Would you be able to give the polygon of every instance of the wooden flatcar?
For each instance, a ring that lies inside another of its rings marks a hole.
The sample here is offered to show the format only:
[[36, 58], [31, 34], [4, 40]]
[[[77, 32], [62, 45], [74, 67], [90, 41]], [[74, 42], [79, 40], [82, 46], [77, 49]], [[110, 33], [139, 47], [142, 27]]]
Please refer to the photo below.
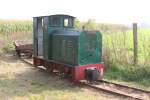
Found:
[[17, 55], [20, 57], [23, 55], [27, 56], [31, 58], [32, 57], [33, 49], [33, 44], [28, 44], [23, 41], [15, 41], [14, 44]]

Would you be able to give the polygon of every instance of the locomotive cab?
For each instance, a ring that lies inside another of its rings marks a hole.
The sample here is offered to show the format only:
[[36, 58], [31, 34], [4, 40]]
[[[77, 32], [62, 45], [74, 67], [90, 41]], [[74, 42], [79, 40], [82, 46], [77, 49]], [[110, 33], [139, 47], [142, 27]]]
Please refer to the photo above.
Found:
[[61, 28], [59, 27], [64, 28], [74, 28], [74, 21], [75, 17], [67, 15], [54, 15], [50, 16], [50, 21], [49, 19], [50, 23], [50, 27], [56, 27]]

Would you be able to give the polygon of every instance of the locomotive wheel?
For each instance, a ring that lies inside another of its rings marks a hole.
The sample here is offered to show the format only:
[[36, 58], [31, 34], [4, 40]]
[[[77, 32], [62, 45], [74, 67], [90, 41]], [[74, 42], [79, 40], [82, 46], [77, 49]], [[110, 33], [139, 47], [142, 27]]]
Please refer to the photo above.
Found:
[[19, 57], [21, 57], [21, 53], [20, 50], [16, 50], [18, 58]]

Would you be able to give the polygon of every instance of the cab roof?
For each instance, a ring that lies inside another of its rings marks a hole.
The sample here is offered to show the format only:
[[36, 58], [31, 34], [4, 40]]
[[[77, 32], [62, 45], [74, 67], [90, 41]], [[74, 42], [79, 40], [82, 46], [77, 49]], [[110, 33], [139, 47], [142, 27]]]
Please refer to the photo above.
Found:
[[38, 18], [46, 17], [50, 17], [57, 16], [61, 16], [74, 18], [76, 17], [70, 15], [64, 14], [56, 14], [54, 15], [41, 16], [37, 16], [32, 18], [37, 18], [40, 17]]

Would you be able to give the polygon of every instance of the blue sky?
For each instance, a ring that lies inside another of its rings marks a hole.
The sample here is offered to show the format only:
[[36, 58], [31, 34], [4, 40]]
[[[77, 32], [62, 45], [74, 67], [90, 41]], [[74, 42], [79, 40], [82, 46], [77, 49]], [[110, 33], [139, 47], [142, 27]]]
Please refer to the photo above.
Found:
[[86, 21], [89, 19], [94, 19], [98, 22], [113, 23], [125, 24], [129, 24], [134, 22], [143, 23], [149, 23], [150, 25], [150, 12], [149, 14], [150, 6], [150, 0], [0, 0], [0, 19], [32, 19], [32, 17], [37, 16], [45, 15], [58, 14], [67, 14], [72, 15], [76, 17], [80, 20], [82, 21]]

